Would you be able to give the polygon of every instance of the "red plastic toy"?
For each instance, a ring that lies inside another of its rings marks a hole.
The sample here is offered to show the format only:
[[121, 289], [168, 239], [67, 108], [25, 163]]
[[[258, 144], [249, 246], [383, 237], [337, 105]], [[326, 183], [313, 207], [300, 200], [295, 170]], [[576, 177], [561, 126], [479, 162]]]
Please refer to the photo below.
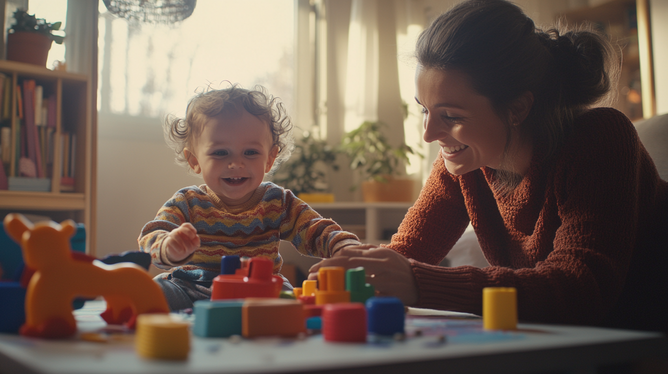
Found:
[[211, 289], [211, 300], [242, 299], [252, 297], [259, 297], [278, 298], [282, 288], [283, 280], [280, 276], [273, 275], [273, 262], [267, 258], [259, 257], [249, 259], [248, 266], [248, 276], [239, 273], [231, 274], [222, 274], [214, 278]]

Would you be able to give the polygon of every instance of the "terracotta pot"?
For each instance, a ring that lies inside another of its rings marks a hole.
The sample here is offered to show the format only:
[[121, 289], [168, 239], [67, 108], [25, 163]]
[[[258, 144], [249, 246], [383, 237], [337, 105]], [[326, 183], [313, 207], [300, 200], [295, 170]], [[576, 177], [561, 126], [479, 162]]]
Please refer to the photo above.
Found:
[[316, 203], [331, 203], [335, 201], [334, 194], [330, 193], [299, 193], [297, 197], [303, 201], [309, 204]]
[[362, 190], [363, 198], [365, 202], [413, 202], [414, 200], [413, 194], [415, 183], [412, 179], [399, 179], [389, 178], [386, 183], [373, 180], [362, 182], [361, 186]]
[[46, 67], [46, 63], [48, 55], [52, 42], [51, 38], [42, 34], [30, 32], [15, 32], [7, 35], [7, 60], [21, 62]]

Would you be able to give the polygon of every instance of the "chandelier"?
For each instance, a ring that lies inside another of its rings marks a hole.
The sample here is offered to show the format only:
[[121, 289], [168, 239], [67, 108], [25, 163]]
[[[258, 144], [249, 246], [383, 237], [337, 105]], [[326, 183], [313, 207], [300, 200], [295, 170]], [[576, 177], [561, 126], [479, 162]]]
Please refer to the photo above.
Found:
[[132, 21], [155, 24], [170, 24], [182, 21], [187, 18], [193, 13], [197, 0], [103, 0], [108, 11], [116, 16]]

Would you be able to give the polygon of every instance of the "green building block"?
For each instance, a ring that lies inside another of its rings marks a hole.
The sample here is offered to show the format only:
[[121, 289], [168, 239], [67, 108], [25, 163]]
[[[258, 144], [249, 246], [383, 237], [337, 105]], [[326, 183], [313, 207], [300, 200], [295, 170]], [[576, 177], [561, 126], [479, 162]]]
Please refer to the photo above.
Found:
[[366, 282], [366, 275], [363, 267], [360, 267], [352, 269], [348, 269], [346, 273], [346, 290], [350, 292], [350, 302], [359, 302], [364, 303], [371, 297], [375, 296], [375, 291], [374, 287]]

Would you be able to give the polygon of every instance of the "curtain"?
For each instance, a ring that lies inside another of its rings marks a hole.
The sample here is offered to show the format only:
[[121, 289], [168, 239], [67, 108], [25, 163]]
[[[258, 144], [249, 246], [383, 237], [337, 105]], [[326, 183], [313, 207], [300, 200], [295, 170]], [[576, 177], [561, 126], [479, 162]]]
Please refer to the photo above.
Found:
[[[390, 143], [396, 146], [404, 142], [426, 156], [425, 160], [429, 157], [423, 149], [428, 149], [422, 140], [421, 114], [414, 99], [414, 67], [413, 50], [417, 36], [425, 24], [425, 8], [422, 0], [321, 0], [320, 16], [327, 36], [321, 39], [327, 46], [319, 47], [325, 51], [326, 57], [319, 60], [316, 86], [324, 87], [318, 108], [324, 108], [325, 115], [320, 117], [320, 125], [325, 128], [326, 138], [333, 145], [339, 143], [346, 132], [351, 131], [365, 121], [381, 121], [388, 125], [385, 133]], [[351, 171], [344, 167], [333, 180], [333, 192], [344, 201], [360, 199], [348, 190], [350, 185], [359, 182]], [[416, 156], [411, 158], [411, 165], [406, 168], [412, 178], [421, 179], [431, 164]]]
[[98, 40], [94, 39], [97, 34], [95, 29], [97, 25], [96, 21], [97, 17], [97, 1], [84, 0], [68, 0], [66, 29], [65, 50], [65, 56], [68, 71], [92, 76], [94, 68], [93, 63], [93, 59], [97, 54], [96, 44]]

